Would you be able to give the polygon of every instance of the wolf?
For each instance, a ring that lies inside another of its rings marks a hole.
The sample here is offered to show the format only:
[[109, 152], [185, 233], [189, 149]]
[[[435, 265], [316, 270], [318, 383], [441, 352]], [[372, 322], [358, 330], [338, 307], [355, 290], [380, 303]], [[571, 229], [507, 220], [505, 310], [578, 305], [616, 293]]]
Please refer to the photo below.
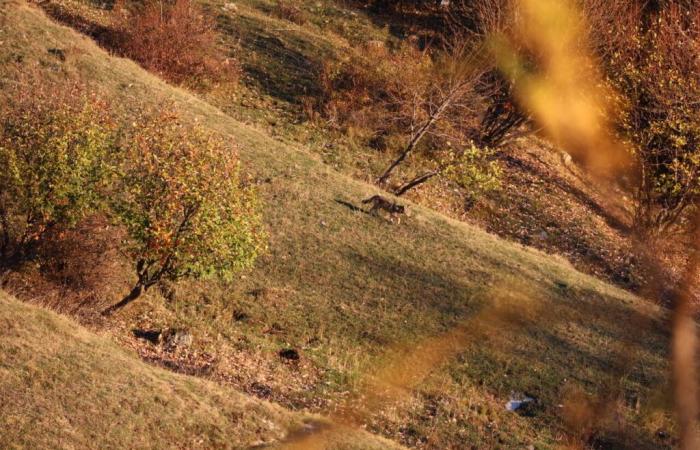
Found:
[[377, 216], [380, 209], [386, 211], [392, 215], [392, 217], [401, 214], [405, 214], [406, 210], [405, 206], [398, 204], [379, 195], [375, 195], [362, 201], [363, 204], [373, 204], [368, 212], [373, 215]]

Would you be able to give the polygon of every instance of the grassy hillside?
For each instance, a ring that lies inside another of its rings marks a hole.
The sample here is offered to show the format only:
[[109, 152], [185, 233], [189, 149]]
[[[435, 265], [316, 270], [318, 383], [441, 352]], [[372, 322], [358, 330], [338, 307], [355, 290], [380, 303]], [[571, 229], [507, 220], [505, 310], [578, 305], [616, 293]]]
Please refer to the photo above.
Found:
[[[372, 182], [387, 165], [391, 153], [370, 147], [359, 131], [340, 132], [321, 120], [310, 119], [303, 104], [304, 99], [319, 96], [319, 74], [324, 62], [362, 56], [368, 43], [381, 44], [391, 49], [408, 36], [423, 36], [431, 27], [420, 26], [421, 19], [414, 16], [412, 23], [397, 23], [403, 18], [410, 18], [410, 14], [389, 16], [374, 15], [366, 9], [354, 9], [345, 2], [303, 0], [294, 2], [307, 22], [299, 25], [280, 16], [273, 0], [242, 0], [234, 10], [221, 0], [204, 2], [218, 20], [224, 47], [242, 62], [244, 77], [234, 96], [225, 88], [205, 94], [205, 98], [234, 117], [259, 128], [282, 142], [303, 142], [328, 165], [357, 179]], [[629, 230], [632, 217], [630, 200], [624, 191], [604, 186], [588, 177], [586, 171], [566, 161], [564, 154], [537, 137], [525, 137], [504, 149], [499, 157], [503, 172], [502, 189], [487, 194], [474, 205], [467, 206], [463, 192], [447, 180], [434, 180], [407, 195], [412, 200], [450, 216], [482, 227], [504, 238], [567, 257], [577, 269], [597, 276], [628, 289], [638, 289], [644, 280], [639, 262], [634, 259]], [[421, 155], [414, 155], [406, 164], [405, 172], [409, 174], [422, 171]], [[435, 38], [425, 37], [428, 43]]]
[[[133, 352], [126, 352], [105, 337], [98, 336], [67, 319], [46, 310], [24, 304], [0, 292], [0, 343], [2, 350], [0, 357], [0, 445], [4, 448], [246, 448], [278, 444], [318, 422], [317, 418], [291, 413], [280, 407], [197, 378], [180, 375], [144, 364]], [[390, 443], [363, 433], [354, 433], [351, 440], [336, 442], [337, 448], [375, 449], [393, 447]]]
[[[672, 446], [673, 427], [666, 402], [666, 336], [662, 311], [648, 302], [576, 270], [564, 260], [502, 240], [475, 227], [448, 218], [420, 206], [410, 205], [411, 215], [396, 226], [353, 209], [376, 188], [338, 173], [318, 159], [317, 150], [273, 139], [263, 131], [246, 125], [185, 91], [166, 84], [129, 61], [112, 57], [72, 29], [52, 23], [42, 12], [25, 4], [4, 2], [0, 19], [0, 62], [39, 68], [48, 83], [58, 77], [80, 78], [109, 97], [125, 116], [137, 106], [171, 101], [187, 115], [238, 143], [247, 178], [258, 186], [270, 239], [270, 251], [234, 283], [181, 283], [163, 295], [154, 291], [105, 325], [120, 343], [134, 348], [149, 361], [282, 403], [286, 407], [324, 413], [342, 420], [350, 407], [354, 423], [415, 448], [550, 448], [564, 444], [619, 448], [660, 448]], [[132, 337], [133, 328], [185, 327], [195, 335], [192, 348], [176, 355]], [[58, 409], [62, 384], [42, 383], [40, 377], [30, 390], [16, 382], [5, 387], [18, 402], [39, 401]], [[17, 358], [17, 363], [2, 365], [7, 377], [21, 379], [26, 360], [12, 354], [34, 336], [23, 332], [1, 347], [1, 361]], [[49, 314], [32, 309], [32, 314], [17, 313], [2, 321], [11, 325], [22, 317], [27, 329], [41, 330], [45, 338], [34, 345], [40, 350], [53, 333], [36, 322]], [[196, 395], [211, 396], [221, 387], [188, 379], [196, 393], [168, 394], [172, 401], [195, 402]], [[517, 393], [536, 397], [537, 403], [522, 414], [505, 411], [504, 404]], [[75, 421], [76, 436], [90, 436], [91, 424], [71, 417], [82, 412], [84, 404], [67, 405], [66, 422]], [[31, 425], [49, 448], [65, 437], [51, 433], [56, 424], [40, 422]], [[212, 444], [231, 426], [214, 414]], [[397, 389], [395, 395], [380, 396], [371, 375]], [[295, 348], [302, 357], [293, 363], [278, 357], [279, 350]], [[123, 414], [124, 429], [138, 429], [141, 415]], [[171, 380], [186, 380], [132, 361], [143, 370]], [[111, 371], [80, 362], [83, 381], [92, 370], [102, 373]], [[48, 349], [40, 373], [65, 359], [49, 357]], [[5, 301], [2, 314], [27, 307]], [[51, 47], [65, 51], [65, 62], [48, 52]], [[250, 430], [240, 432], [240, 443], [249, 443]], [[408, 374], [425, 375], [425, 379], [413, 380]], [[5, 83], [2, 94], [12, 93]]]
[[4, 446], [47, 448], [60, 444], [72, 448], [98, 447], [103, 448], [149, 447], [153, 443], [162, 448], [173, 446], [213, 446], [245, 447], [272, 437], [283, 438], [285, 428], [295, 420], [292, 415], [277, 407], [216, 386], [211, 383], [178, 375], [146, 365], [105, 338], [95, 335], [64, 318], [45, 310], [23, 304], [0, 293], [0, 317], [3, 324], [0, 340], [2, 347], [0, 362], [0, 390], [3, 400], [0, 410], [0, 442]]
[[[202, 1], [210, 15], [216, 17], [221, 40], [220, 52], [241, 62], [242, 82], [234, 86], [226, 82], [198, 95], [230, 116], [284, 143], [305, 146], [329, 166], [356, 179], [372, 182], [390, 161], [392, 151], [379, 151], [368, 143], [365, 130], [353, 128], [343, 131], [321, 118], [308, 105], [319, 99], [323, 63], [354, 58], [361, 60], [368, 44], [394, 48], [409, 36], [422, 36], [430, 31], [430, 26], [422, 26], [420, 17], [372, 15], [369, 8], [359, 9], [348, 6], [354, 2], [302, 0], [293, 2], [303, 23], [293, 22], [281, 14], [277, 0], [244, 0], [233, 3], [222, 0]], [[566, 257], [578, 269], [634, 291], [644, 284], [643, 266], [635, 258], [630, 232], [631, 204], [627, 194], [619, 189], [605, 189], [574, 164], [566, 163], [564, 154], [535, 137], [525, 137], [504, 149], [498, 157], [503, 170], [502, 189], [484, 195], [475, 205], [465, 201], [464, 192], [449, 180], [436, 179], [407, 194], [413, 201], [463, 221], [477, 225], [504, 238]], [[41, 5], [53, 15], [96, 35], [109, 22], [110, 11], [93, 2], [78, 0], [54, 0]], [[420, 155], [415, 155], [404, 164], [407, 175], [422, 171], [425, 164]], [[666, 246], [673, 259], [684, 260], [683, 250]], [[435, 38], [424, 37], [427, 43]], [[409, 22], [398, 23], [402, 17]]]

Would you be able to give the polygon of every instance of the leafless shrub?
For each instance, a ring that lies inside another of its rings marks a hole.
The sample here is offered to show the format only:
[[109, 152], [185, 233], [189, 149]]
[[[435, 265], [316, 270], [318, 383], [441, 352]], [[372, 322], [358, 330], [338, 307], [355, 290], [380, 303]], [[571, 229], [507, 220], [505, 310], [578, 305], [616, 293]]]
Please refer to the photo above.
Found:
[[[492, 186], [497, 169], [487, 155], [491, 151], [485, 148], [501, 142], [513, 128], [499, 127], [494, 118], [499, 114], [507, 113], [507, 107], [499, 110], [489, 109], [487, 100], [493, 94], [491, 86], [485, 83], [488, 64], [484, 48], [462, 37], [456, 38], [438, 49], [420, 50], [416, 44], [410, 41], [393, 51], [382, 45], [367, 45], [362, 51], [362, 57], [333, 64], [327, 64], [321, 78], [322, 91], [326, 94], [321, 103], [322, 114], [333, 126], [364, 130], [369, 145], [383, 150], [389, 142], [394, 144], [390, 150], [397, 153], [377, 179], [379, 185], [386, 184], [400, 165], [413, 154], [420, 151], [427, 163], [418, 174], [413, 174], [393, 188], [396, 195], [401, 195], [438, 175], [452, 175], [463, 187]], [[454, 168], [470, 166], [469, 174]], [[520, 125], [519, 118], [512, 126]]]

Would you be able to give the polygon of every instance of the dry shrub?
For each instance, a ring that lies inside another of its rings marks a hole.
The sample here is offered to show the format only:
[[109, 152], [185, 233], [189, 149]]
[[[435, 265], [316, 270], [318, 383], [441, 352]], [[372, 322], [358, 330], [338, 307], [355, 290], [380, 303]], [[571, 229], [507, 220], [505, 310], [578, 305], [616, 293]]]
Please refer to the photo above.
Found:
[[299, 25], [303, 25], [307, 22], [307, 18], [302, 9], [295, 5], [291, 4], [285, 0], [278, 0], [274, 10], [274, 14], [279, 17]]
[[120, 254], [119, 248], [125, 236], [123, 229], [115, 226], [107, 219], [100, 215], [93, 215], [80, 222], [74, 227], [52, 229], [39, 250], [41, 261], [41, 272], [46, 279], [74, 293], [82, 293], [81, 297], [87, 297], [98, 306], [104, 303], [104, 300], [125, 277], [119, 275], [125, 273], [124, 261]]
[[112, 225], [104, 216], [94, 215], [84, 219], [74, 226], [55, 227], [46, 235], [38, 249], [36, 258], [4, 274], [2, 281], [3, 289], [20, 299], [41, 305], [61, 313], [70, 314], [86, 321], [92, 321], [99, 311], [111, 303], [128, 287], [131, 273], [125, 259], [118, 250], [124, 235], [122, 230]]
[[579, 0], [579, 4], [585, 20], [584, 27], [586, 43], [589, 47], [591, 53], [599, 58], [601, 65], [614, 58], [618, 58], [634, 50], [634, 38], [636, 31], [642, 20], [642, 2], [626, 0]]
[[117, 15], [116, 26], [119, 31], [115, 42], [110, 43], [113, 49], [136, 61], [148, 70], [155, 72], [174, 83], [185, 83], [197, 86], [226, 81], [235, 81], [239, 74], [239, 68], [234, 59], [223, 57], [218, 46], [214, 20], [205, 14], [200, 7], [190, 0], [148, 0], [138, 7], [120, 2], [114, 7]]
[[392, 53], [385, 46], [370, 43], [361, 49], [362, 57], [358, 56], [339, 61], [326, 62], [321, 72], [320, 83], [322, 95], [318, 108], [321, 114], [332, 126], [342, 129], [364, 130], [363, 134], [372, 136], [388, 134], [397, 127], [394, 120], [396, 116], [392, 111], [397, 106], [395, 101], [402, 91], [423, 85], [429, 80], [432, 62], [428, 54], [407, 43]]
[[648, 237], [663, 237], [690, 230], [690, 218], [700, 202], [700, 54], [700, 10], [683, 6], [678, 2], [670, 2], [658, 11], [651, 12], [636, 10], [628, 14], [636, 19], [627, 29], [626, 41], [614, 42], [616, 53], [604, 60], [608, 80], [617, 91], [621, 112], [617, 118], [618, 131], [629, 144], [634, 164], [632, 175], [635, 198], [635, 227], [637, 232]]
[[[455, 39], [454, 43], [446, 44], [438, 51], [421, 50], [410, 40], [393, 52], [381, 45], [367, 45], [363, 50], [363, 57], [327, 66], [323, 72], [322, 91], [326, 94], [322, 112], [332, 125], [352, 130], [361, 130], [372, 147], [399, 151], [377, 180], [378, 185], [386, 185], [397, 168], [414, 153], [422, 153], [420, 169], [392, 189], [399, 196], [437, 176], [446, 175], [471, 196], [497, 187], [500, 172], [493, 160], [492, 143], [485, 140], [487, 131], [492, 136], [489, 125], [490, 110], [485, 100], [490, 90], [484, 83], [487, 65], [482, 47], [473, 45], [465, 39]], [[500, 134], [505, 136], [512, 125]]]

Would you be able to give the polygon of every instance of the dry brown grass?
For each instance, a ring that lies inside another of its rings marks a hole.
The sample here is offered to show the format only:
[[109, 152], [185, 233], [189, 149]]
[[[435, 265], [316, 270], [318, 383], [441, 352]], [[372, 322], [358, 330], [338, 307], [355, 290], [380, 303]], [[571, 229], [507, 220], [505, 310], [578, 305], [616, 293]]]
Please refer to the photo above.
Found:
[[[99, 337], [70, 320], [40, 308], [23, 304], [0, 291], [0, 350], [0, 397], [0, 447], [40, 448], [67, 447], [78, 449], [103, 448], [209, 448], [236, 449], [275, 444], [283, 441], [292, 430], [304, 430], [305, 423], [319, 420], [312, 416], [287, 411], [280, 407], [204, 380], [183, 376], [148, 365], [104, 337]], [[352, 437], [339, 441], [333, 449], [364, 449], [399, 448], [366, 433], [354, 433]]]

